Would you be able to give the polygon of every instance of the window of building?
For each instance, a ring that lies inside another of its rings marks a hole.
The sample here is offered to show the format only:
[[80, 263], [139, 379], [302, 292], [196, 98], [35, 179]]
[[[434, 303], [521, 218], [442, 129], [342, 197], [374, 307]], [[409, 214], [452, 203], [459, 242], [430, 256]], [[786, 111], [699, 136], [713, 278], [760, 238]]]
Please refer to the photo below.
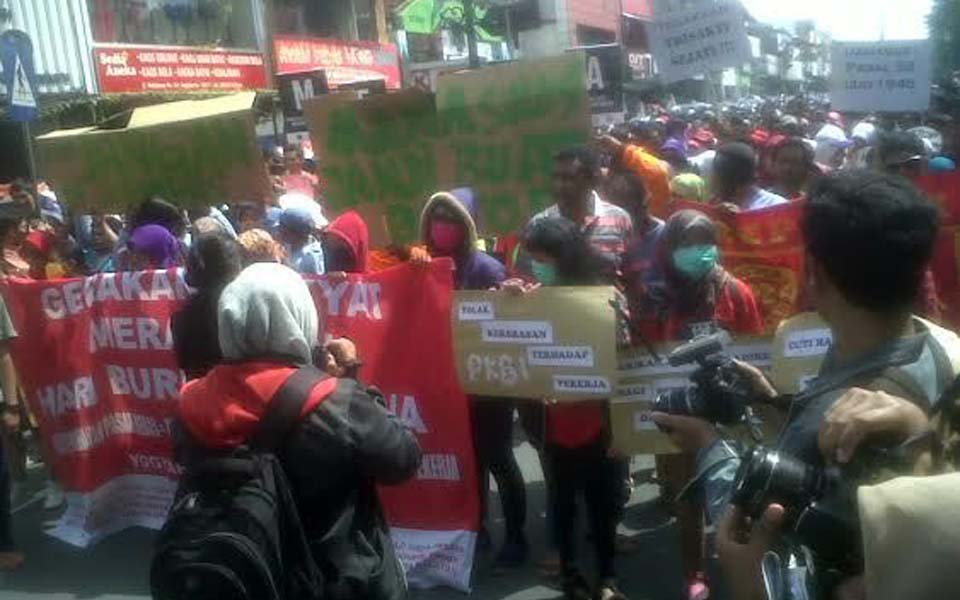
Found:
[[251, 0], [87, 0], [90, 13], [94, 38], [97, 43], [112, 43], [226, 47], [255, 49], [257, 45], [254, 27], [253, 8]]
[[576, 30], [578, 43], [583, 46], [616, 43], [616, 34], [614, 31], [581, 25], [577, 25]]
[[[358, 21], [353, 1], [349, 0], [273, 0], [274, 19], [273, 24], [275, 33], [313, 37], [332, 38], [344, 40], [358, 40]], [[364, 1], [356, 0], [358, 5], [364, 5]]]

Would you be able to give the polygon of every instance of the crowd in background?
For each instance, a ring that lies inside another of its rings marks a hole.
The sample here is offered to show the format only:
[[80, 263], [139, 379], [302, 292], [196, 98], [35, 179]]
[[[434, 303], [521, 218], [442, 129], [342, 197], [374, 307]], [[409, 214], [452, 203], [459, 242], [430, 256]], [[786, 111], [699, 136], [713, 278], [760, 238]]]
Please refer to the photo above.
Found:
[[[498, 238], [483, 230], [478, 193], [469, 186], [438, 192], [424, 201], [417, 244], [371, 249], [369, 227], [355, 210], [333, 215], [323, 197], [316, 161], [294, 145], [264, 154], [273, 192], [259, 201], [187, 210], [159, 198], [149, 198], [125, 214], [74, 214], [56, 198], [56, 184], [10, 184], [0, 205], [0, 242], [5, 276], [47, 279], [131, 270], [185, 268], [187, 283], [198, 291], [173, 323], [176, 352], [188, 379], [203, 379], [228, 353], [217, 330], [224, 290], [252, 265], [282, 264], [299, 273], [340, 277], [348, 273], [367, 273], [408, 261], [420, 265], [440, 256], [454, 259], [456, 289], [503, 289], [520, 294], [536, 285], [616, 285], [623, 294], [627, 322], [624, 344], [688, 339], [722, 329], [733, 334], [757, 334], [763, 330], [762, 310], [751, 287], [724, 268], [716, 223], [695, 204], [713, 205], [728, 213], [756, 211], [804, 200], [818, 179], [837, 171], [863, 169], [909, 177], [956, 168], [947, 147], [950, 137], [927, 126], [906, 130], [865, 115], [849, 120], [834, 112], [768, 110], [747, 117], [702, 111], [665, 111], [600, 132], [591, 144], [563, 150], [554, 156], [554, 203]], [[495, 477], [506, 522], [506, 537], [497, 553], [497, 565], [513, 569], [527, 562], [526, 489], [511, 446], [515, 409], [529, 438], [539, 452], [547, 480], [552, 553], [540, 568], [560, 580], [568, 598], [624, 598], [617, 588], [613, 556], [626, 541], [617, 539], [615, 530], [631, 485], [627, 460], [611, 454], [603, 404], [519, 403], [502, 399], [471, 399], [471, 415], [485, 498], [487, 472]], [[687, 500], [671, 504], [681, 526], [686, 598], [703, 600], [709, 593], [704, 564], [702, 507]], [[573, 524], [579, 495], [584, 497], [597, 564], [595, 585], [588, 585], [577, 566]], [[674, 498], [694, 471], [690, 455], [658, 456], [657, 475], [664, 498]], [[7, 516], [0, 513], [0, 568], [14, 568], [22, 558], [13, 551]], [[918, 312], [936, 318], [939, 302], [929, 272], [917, 301]], [[6, 419], [10, 439], [29, 426], [29, 416], [21, 406], [20, 420]]]

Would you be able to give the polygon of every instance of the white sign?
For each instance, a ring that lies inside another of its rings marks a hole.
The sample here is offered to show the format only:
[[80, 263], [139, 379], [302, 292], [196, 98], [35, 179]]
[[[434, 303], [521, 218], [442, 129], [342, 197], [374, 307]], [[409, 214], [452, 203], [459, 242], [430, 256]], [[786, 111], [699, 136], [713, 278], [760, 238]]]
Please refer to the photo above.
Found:
[[495, 318], [493, 303], [489, 301], [465, 301], [460, 303], [458, 312], [460, 321], [480, 321], [491, 320]]
[[37, 102], [18, 54], [16, 59], [12, 89], [10, 97], [10, 105], [29, 108], [37, 108]]
[[931, 46], [927, 40], [911, 41], [857, 42], [833, 42], [832, 47], [831, 105], [834, 110], [863, 112], [874, 111], [884, 112], [923, 111], [929, 109], [931, 88]]
[[744, 24], [746, 14], [737, 0], [701, 0], [698, 6], [690, 9], [656, 13], [650, 32], [652, 48], [658, 71], [667, 82], [677, 81], [749, 63], [752, 56], [751, 48]]
[[550, 322], [542, 321], [483, 321], [481, 325], [482, 341], [492, 343], [537, 344], [553, 344], [553, 327]]
[[784, 350], [783, 354], [785, 358], [792, 358], [818, 356], [826, 354], [832, 343], [832, 331], [828, 328], [822, 328], [790, 332], [787, 336], [784, 345]]
[[554, 391], [558, 393], [589, 394], [603, 394], [612, 393], [613, 389], [609, 380], [604, 377], [590, 376], [553, 375]]
[[527, 348], [527, 361], [529, 365], [538, 366], [579, 367], [594, 368], [594, 355], [593, 348], [588, 346], [536, 346]]

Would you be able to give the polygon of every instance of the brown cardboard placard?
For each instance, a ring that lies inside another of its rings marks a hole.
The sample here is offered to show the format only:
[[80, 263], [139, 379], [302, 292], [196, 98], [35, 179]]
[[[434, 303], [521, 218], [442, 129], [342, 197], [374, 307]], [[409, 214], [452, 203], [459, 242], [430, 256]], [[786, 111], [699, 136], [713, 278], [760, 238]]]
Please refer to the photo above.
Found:
[[[620, 377], [617, 394], [610, 402], [610, 414], [609, 419], [613, 448], [624, 455], [647, 454], [666, 454], [679, 452], [667, 436], [649, 417], [656, 399], [659, 395], [675, 389], [685, 389], [691, 385], [689, 377], [697, 368], [696, 363], [675, 367], [666, 363], [666, 356], [683, 343], [669, 342], [655, 345], [655, 349], [661, 360], [657, 361], [646, 349], [632, 348], [619, 353]], [[771, 344], [769, 336], [745, 336], [733, 339], [726, 350], [726, 354], [767, 370], [771, 365]], [[765, 418], [763, 429], [765, 436], [772, 435], [767, 426], [768, 421], [776, 426], [778, 420]], [[733, 431], [737, 437], [745, 437], [745, 431]]]
[[41, 176], [54, 182], [74, 210], [122, 212], [150, 196], [159, 196], [183, 207], [215, 205], [235, 201], [260, 200], [267, 187], [267, 180], [256, 145], [253, 108], [256, 93], [246, 92], [205, 100], [191, 100], [137, 108], [124, 119], [118, 118], [102, 126], [56, 131], [37, 138], [38, 159]]
[[808, 383], [818, 374], [823, 361], [832, 341], [832, 333], [828, 324], [815, 312], [806, 312], [794, 316], [781, 322], [776, 331], [771, 352], [772, 364], [770, 375], [771, 381], [778, 391], [785, 394], [795, 394], [805, 389]]
[[615, 297], [612, 287], [545, 287], [518, 297], [502, 291], [461, 291], [454, 294], [452, 318], [458, 375], [465, 391], [472, 395], [528, 398], [533, 399], [553, 398], [560, 402], [609, 398], [615, 394], [617, 373], [616, 334], [616, 314], [608, 302]]
[[586, 142], [590, 133], [589, 102], [585, 91], [583, 53], [570, 53], [560, 57], [490, 66], [479, 70], [445, 74], [439, 79], [437, 96], [415, 89], [355, 101], [335, 94], [315, 98], [305, 103], [304, 114], [318, 155], [327, 201], [335, 212], [367, 204], [377, 205], [385, 216], [393, 242], [409, 242], [417, 239], [420, 211], [429, 196], [439, 190], [470, 185], [481, 197], [481, 227], [485, 232], [512, 232], [533, 213], [551, 202], [550, 179], [553, 155], [565, 147]]

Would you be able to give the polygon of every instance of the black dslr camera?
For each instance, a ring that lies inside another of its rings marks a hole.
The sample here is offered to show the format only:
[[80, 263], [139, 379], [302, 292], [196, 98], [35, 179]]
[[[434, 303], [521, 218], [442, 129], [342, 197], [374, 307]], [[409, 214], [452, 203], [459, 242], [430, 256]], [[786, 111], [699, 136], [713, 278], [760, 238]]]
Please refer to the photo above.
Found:
[[672, 390], [658, 396], [654, 404], [654, 411], [677, 415], [698, 417], [716, 424], [732, 426], [746, 421], [750, 415], [748, 407], [753, 398], [752, 387], [730, 357], [723, 354], [724, 344], [727, 338], [725, 332], [697, 338], [675, 349], [668, 357], [668, 364], [676, 367], [696, 362], [701, 366], [689, 377], [695, 386], [686, 389]]
[[782, 528], [788, 546], [799, 549], [810, 574], [816, 597], [831, 598], [832, 590], [846, 578], [863, 572], [863, 559], [855, 490], [861, 481], [863, 463], [844, 470], [834, 466], [822, 468], [807, 464], [800, 460], [772, 449], [756, 446], [747, 452], [736, 475], [731, 503], [739, 507], [756, 522], [768, 506], [774, 503], [782, 505], [785, 511]]

